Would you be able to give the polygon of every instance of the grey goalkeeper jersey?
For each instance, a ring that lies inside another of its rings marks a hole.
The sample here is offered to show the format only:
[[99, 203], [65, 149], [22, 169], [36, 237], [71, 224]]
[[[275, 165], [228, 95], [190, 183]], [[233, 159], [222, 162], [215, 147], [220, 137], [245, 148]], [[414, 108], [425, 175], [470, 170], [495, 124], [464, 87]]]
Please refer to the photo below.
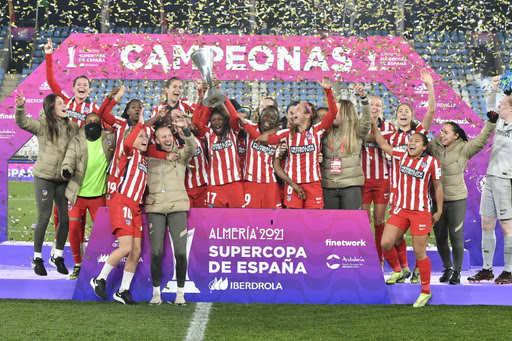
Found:
[[492, 149], [487, 170], [487, 174], [503, 178], [508, 178], [512, 179], [512, 122], [505, 126], [505, 122], [503, 119], [499, 118], [496, 125], [494, 138], [492, 144]]

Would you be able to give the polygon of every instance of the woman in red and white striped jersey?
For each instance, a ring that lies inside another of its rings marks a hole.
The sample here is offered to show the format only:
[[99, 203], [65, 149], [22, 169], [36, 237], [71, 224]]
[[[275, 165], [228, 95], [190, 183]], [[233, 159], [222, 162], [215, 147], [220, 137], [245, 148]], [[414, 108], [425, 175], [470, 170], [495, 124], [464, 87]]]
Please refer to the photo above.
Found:
[[[320, 153], [321, 140], [325, 133], [332, 125], [337, 113], [336, 105], [331, 87], [331, 80], [325, 75], [320, 83], [326, 94], [329, 106], [329, 111], [323, 121], [314, 125], [312, 123], [316, 114], [314, 106], [308, 102], [303, 102], [297, 105], [295, 111], [291, 128], [281, 130], [269, 137], [268, 144], [276, 144], [286, 140], [288, 147], [288, 156], [285, 168], [287, 176], [285, 188], [285, 196], [284, 204], [291, 208], [323, 208], [324, 204], [322, 191], [320, 166], [317, 161]], [[261, 134], [249, 125], [245, 127], [250, 136], [254, 139], [258, 138]]]

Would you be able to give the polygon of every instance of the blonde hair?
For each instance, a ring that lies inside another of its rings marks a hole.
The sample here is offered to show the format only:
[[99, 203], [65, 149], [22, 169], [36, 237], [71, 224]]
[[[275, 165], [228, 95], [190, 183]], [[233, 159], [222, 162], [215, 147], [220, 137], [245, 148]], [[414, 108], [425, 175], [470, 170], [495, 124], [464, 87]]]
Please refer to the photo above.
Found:
[[[356, 109], [354, 105], [351, 101], [347, 100], [341, 100], [337, 102], [341, 105], [338, 111], [340, 116], [338, 129], [340, 129], [342, 137], [342, 141], [344, 142], [344, 150], [349, 154], [353, 153], [358, 143], [357, 140], [357, 125], [359, 118]], [[328, 138], [332, 138], [333, 128], [331, 128], [328, 134]]]

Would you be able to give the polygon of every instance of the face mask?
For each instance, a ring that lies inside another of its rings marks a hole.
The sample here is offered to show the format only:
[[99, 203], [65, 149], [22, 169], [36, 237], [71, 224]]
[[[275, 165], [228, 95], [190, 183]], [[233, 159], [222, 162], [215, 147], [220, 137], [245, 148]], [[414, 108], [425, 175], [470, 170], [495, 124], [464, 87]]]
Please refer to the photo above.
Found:
[[90, 123], [84, 126], [86, 138], [90, 141], [96, 141], [101, 135], [102, 128], [100, 124], [98, 123]]

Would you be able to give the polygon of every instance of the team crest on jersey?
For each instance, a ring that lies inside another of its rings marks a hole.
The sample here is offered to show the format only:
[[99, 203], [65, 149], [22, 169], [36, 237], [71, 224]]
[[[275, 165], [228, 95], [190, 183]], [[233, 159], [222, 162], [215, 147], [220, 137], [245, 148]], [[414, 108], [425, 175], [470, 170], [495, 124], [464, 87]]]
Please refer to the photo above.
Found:
[[68, 211], [71, 211], [73, 207], [73, 204], [72, 203], [68, 201]]
[[125, 224], [128, 226], [132, 225], [131, 224], [131, 219], [125, 219]]
[[311, 141], [313, 137], [313, 136], [309, 131], [306, 135], [307, 140]]
[[88, 114], [90, 111], [90, 107], [85, 107], [83, 110], [84, 114]]
[[290, 195], [289, 193], [287, 196], [287, 201], [291, 201], [292, 197], [291, 193]]
[[426, 167], [427, 166], [427, 162], [423, 161], [420, 165], [420, 166], [422, 169]]

